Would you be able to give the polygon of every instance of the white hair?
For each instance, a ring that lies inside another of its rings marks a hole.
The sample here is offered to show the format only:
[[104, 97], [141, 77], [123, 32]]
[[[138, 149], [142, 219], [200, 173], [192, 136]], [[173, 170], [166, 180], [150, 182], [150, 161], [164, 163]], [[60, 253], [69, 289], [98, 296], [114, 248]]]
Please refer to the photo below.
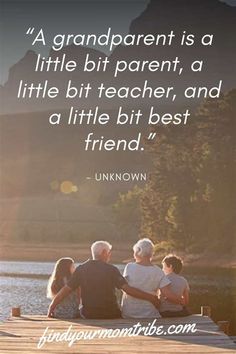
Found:
[[142, 258], [143, 257], [152, 257], [154, 252], [154, 246], [153, 242], [149, 239], [147, 238], [142, 238], [144, 239], [140, 239], [133, 247], [134, 254]]
[[93, 260], [94, 259], [99, 259], [101, 255], [104, 250], [109, 251], [112, 249], [112, 245], [106, 241], [95, 241], [91, 246], [91, 251]]

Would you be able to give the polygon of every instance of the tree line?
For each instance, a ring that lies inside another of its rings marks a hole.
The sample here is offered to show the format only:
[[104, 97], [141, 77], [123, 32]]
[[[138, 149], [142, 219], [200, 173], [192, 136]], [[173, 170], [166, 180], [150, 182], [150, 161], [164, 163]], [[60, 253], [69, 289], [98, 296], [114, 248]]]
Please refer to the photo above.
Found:
[[236, 90], [232, 90], [216, 99], [207, 99], [198, 109], [187, 125], [177, 126], [163, 126], [157, 128], [157, 139], [153, 142], [147, 142], [148, 151], [151, 155], [153, 166], [148, 183], [143, 188], [137, 187], [125, 194], [121, 194], [113, 207], [116, 221], [131, 238], [138, 232], [141, 237], [146, 236], [154, 240], [158, 247], [168, 250], [177, 249], [192, 253], [204, 250], [226, 253], [235, 247], [236, 231], [236, 197], [235, 193], [236, 171]]

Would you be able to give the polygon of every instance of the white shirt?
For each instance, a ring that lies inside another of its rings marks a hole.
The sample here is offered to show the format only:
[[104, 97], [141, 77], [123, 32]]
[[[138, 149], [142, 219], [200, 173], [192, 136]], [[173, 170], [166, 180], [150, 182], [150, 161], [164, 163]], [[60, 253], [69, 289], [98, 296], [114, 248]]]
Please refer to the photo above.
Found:
[[[125, 268], [123, 275], [126, 279], [131, 287], [134, 287], [151, 294], [156, 295], [158, 290], [170, 284], [170, 280], [166, 277], [164, 273], [158, 266], [154, 265], [149, 266], [145, 266], [135, 263], [128, 263]], [[122, 316], [125, 318], [159, 318], [160, 316], [159, 312], [152, 303], [148, 301], [135, 298], [125, 293], [122, 298], [122, 302], [121, 306], [122, 312]]]

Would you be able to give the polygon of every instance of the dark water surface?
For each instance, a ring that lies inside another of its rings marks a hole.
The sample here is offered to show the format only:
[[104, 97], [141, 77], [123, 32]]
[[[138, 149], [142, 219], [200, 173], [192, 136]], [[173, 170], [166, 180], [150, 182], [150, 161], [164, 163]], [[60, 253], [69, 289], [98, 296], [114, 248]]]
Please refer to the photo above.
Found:
[[[0, 319], [9, 317], [11, 307], [21, 306], [23, 314], [46, 314], [48, 306], [50, 301], [46, 297], [46, 291], [47, 281], [54, 267], [54, 263], [38, 262], [0, 262]], [[201, 305], [209, 305], [212, 309], [212, 317], [215, 321], [222, 320], [230, 320], [230, 334], [236, 336], [236, 269], [198, 268], [189, 267], [183, 274], [188, 279], [191, 289], [190, 306], [192, 313], [199, 313]], [[124, 265], [117, 265], [121, 272], [124, 268]]]

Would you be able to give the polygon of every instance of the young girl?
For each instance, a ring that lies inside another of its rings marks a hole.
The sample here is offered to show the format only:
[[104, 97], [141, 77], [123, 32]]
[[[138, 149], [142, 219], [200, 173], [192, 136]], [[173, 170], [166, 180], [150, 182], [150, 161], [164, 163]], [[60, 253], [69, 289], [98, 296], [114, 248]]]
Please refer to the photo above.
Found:
[[[72, 275], [75, 270], [74, 260], [70, 258], [60, 258], [56, 263], [52, 274], [49, 280], [47, 290], [47, 298], [53, 299], [58, 292], [63, 288], [63, 286], [67, 284]], [[80, 292], [74, 291], [59, 304], [56, 308], [54, 312], [54, 317], [59, 318], [64, 318], [69, 319], [78, 317], [79, 315]]]

